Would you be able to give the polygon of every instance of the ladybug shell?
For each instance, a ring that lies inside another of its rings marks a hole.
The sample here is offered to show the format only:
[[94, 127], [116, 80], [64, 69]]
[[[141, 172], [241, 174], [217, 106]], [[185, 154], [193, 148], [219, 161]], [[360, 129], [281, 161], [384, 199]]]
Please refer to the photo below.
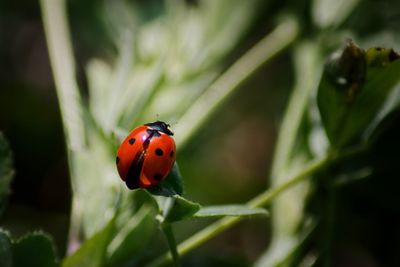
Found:
[[134, 129], [125, 139], [120, 146], [117, 152], [117, 167], [119, 174], [123, 181], [125, 181], [129, 189], [141, 188], [145, 188], [156, 185], [168, 175], [175, 161], [176, 153], [176, 148], [175, 143], [172, 137], [165, 133], [151, 128], [147, 126], [141, 126]]

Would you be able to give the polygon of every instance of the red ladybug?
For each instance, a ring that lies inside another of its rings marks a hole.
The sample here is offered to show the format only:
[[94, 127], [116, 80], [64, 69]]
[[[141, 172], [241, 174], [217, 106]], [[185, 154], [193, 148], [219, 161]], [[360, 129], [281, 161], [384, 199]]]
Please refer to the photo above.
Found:
[[173, 133], [169, 128], [169, 125], [161, 121], [154, 122], [145, 124], [134, 129], [125, 139], [121, 144], [117, 152], [116, 162], [119, 175], [126, 184], [129, 189], [144, 188], [156, 185], [168, 175], [175, 161], [176, 153], [176, 148], [174, 140], [172, 137]]

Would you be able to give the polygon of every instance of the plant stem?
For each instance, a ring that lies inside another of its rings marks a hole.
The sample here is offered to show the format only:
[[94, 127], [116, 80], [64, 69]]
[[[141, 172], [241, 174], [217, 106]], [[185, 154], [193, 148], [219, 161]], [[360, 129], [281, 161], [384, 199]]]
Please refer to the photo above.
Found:
[[[320, 78], [321, 68], [321, 53], [318, 46], [315, 42], [306, 41], [302, 41], [293, 48], [293, 58], [295, 78], [295, 82], [279, 131], [279, 135], [276, 143], [270, 177], [270, 181], [271, 187], [284, 183], [287, 178], [288, 173], [292, 173], [299, 165], [300, 161], [307, 160], [299, 155], [296, 159], [296, 143], [301, 135], [300, 129], [304, 123], [303, 119], [307, 111], [310, 107], [310, 99]], [[270, 248], [280, 247], [281, 242], [289, 242], [286, 240], [293, 240], [292, 233], [297, 229], [303, 214], [301, 213], [307, 193], [307, 188], [310, 182], [306, 181], [298, 187], [288, 191], [283, 195], [275, 199], [271, 207], [271, 212], [273, 216], [271, 219], [272, 231]], [[274, 266], [283, 260], [289, 254], [294, 247], [288, 246], [284, 249], [280, 248], [278, 254], [276, 249], [268, 249], [257, 261], [257, 266], [269, 265]]]
[[288, 169], [289, 160], [297, 139], [300, 126], [305, 112], [308, 107], [309, 99], [318, 80], [320, 75], [316, 75], [320, 72], [320, 61], [318, 48], [315, 44], [307, 42], [303, 42], [294, 47], [294, 63], [296, 78], [295, 84], [286, 109], [279, 132], [279, 134], [273, 158], [273, 162], [271, 170], [272, 184], [281, 182], [280, 178]]
[[[75, 76], [76, 72], [75, 68], [73, 52], [70, 39], [66, 10], [66, 4], [64, 0], [41, 0], [40, 4], [50, 60], [57, 92], [64, 129], [64, 133], [66, 140], [68, 160], [71, 172], [71, 177], [75, 177], [72, 150], [80, 150], [84, 145], [84, 126], [82, 112], [82, 105], [81, 98]], [[79, 208], [75, 197], [72, 202], [73, 207], [71, 213], [69, 239], [70, 243], [76, 243], [79, 239], [79, 230], [82, 212]], [[76, 187], [73, 179], [72, 181], [72, 187]]]
[[183, 147], [186, 143], [210, 117], [223, 102], [230, 95], [264, 64], [277, 55], [294, 42], [298, 34], [298, 23], [293, 19], [288, 19], [279, 25], [268, 35], [260, 41], [240, 58], [217, 79], [209, 87], [191, 106], [179, 120], [179, 122], [174, 128], [178, 148]]
[[80, 149], [84, 143], [84, 124], [82, 118], [82, 105], [77, 83], [73, 52], [71, 44], [66, 13], [66, 4], [64, 0], [41, 0], [41, 8], [49, 55], [61, 111], [64, 128], [64, 133], [66, 136], [67, 144], [70, 149]]
[[162, 228], [168, 242], [168, 243], [172, 257], [175, 267], [180, 267], [181, 265], [179, 256], [175, 239], [173, 232], [172, 227], [170, 223], [163, 223]]
[[[252, 207], [261, 207], [270, 204], [273, 199], [281, 193], [290, 188], [299, 182], [305, 179], [317, 171], [325, 167], [332, 159], [331, 157], [326, 157], [310, 163], [302, 171], [286, 180], [283, 184], [270, 189], [262, 193], [251, 200], [246, 204]], [[237, 217], [226, 217], [213, 223], [199, 232], [195, 234], [183, 242], [178, 247], [178, 251], [181, 256], [185, 254], [204, 243], [215, 236], [239, 222], [243, 218]], [[169, 254], [165, 254], [148, 265], [150, 266], [161, 266], [166, 264], [172, 260]]]

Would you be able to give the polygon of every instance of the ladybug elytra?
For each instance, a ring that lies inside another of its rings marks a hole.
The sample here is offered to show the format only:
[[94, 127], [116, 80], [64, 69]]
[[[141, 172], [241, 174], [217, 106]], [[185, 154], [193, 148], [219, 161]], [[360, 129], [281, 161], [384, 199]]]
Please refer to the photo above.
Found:
[[161, 121], [154, 122], [145, 124], [134, 129], [125, 139], [121, 144], [117, 152], [116, 162], [119, 175], [126, 184], [129, 189], [146, 188], [157, 185], [168, 175], [172, 168], [176, 157], [176, 148], [174, 140], [172, 137], [173, 133], [169, 128], [169, 125]]

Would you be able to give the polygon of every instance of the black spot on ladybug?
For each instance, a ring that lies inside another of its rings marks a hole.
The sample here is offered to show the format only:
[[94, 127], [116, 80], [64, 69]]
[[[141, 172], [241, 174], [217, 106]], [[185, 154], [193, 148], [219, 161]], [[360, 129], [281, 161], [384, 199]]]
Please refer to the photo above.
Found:
[[163, 177], [160, 173], [156, 173], [154, 176], [154, 179], [158, 181], [160, 181]]
[[155, 154], [158, 156], [162, 156], [163, 154], [163, 153], [162, 149], [158, 148], [155, 150]]
[[135, 143], [136, 139], [134, 138], [130, 138], [129, 140], [129, 144], [132, 145]]
[[116, 164], [118, 164], [120, 160], [120, 159], [117, 155], [116, 160]]
[[170, 153], [170, 154], [171, 159], [174, 155], [174, 153], [173, 149]]

